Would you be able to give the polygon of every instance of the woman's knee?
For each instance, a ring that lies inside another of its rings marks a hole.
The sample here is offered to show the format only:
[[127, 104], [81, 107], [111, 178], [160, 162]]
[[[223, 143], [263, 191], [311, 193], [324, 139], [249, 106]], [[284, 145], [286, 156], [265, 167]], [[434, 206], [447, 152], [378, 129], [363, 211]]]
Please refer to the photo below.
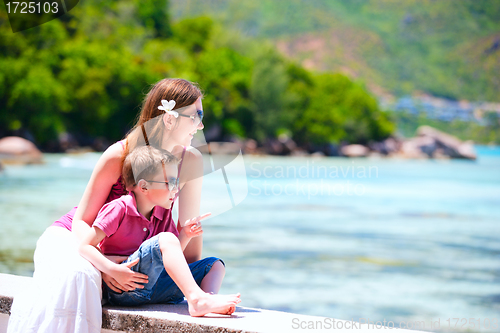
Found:
[[218, 260], [214, 262], [210, 270], [214, 270], [222, 274], [225, 274], [225, 267], [221, 260]]

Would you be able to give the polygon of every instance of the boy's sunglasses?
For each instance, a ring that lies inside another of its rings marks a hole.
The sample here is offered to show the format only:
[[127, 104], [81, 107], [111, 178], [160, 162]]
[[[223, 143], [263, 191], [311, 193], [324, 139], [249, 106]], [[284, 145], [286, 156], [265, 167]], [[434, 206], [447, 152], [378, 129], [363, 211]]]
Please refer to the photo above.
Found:
[[171, 191], [177, 188], [178, 188], [179, 179], [177, 178], [173, 178], [169, 180], [171, 181], [156, 181], [146, 180], [147, 182], [156, 183], [163, 183], [167, 185], [169, 191]]
[[202, 121], [204, 114], [203, 110], [197, 110], [197, 111], [196, 115], [188, 115], [180, 114], [180, 113], [177, 115], [184, 117], [190, 118], [193, 120], [193, 124], [196, 126], [198, 126]]

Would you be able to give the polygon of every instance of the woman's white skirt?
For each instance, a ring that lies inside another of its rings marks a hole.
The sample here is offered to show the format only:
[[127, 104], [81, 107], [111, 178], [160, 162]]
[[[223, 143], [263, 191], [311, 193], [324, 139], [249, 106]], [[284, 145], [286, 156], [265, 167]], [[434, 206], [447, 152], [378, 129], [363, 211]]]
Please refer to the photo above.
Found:
[[33, 284], [20, 294], [15, 297], [11, 311], [7, 333], [53, 333], [57, 332], [72, 333], [101, 332], [102, 318], [101, 300], [102, 296], [101, 281], [101, 274], [92, 264], [79, 255], [77, 248], [78, 242], [72, 232], [64, 228], [53, 226], [47, 229], [38, 240], [34, 256], [35, 269], [33, 279]]

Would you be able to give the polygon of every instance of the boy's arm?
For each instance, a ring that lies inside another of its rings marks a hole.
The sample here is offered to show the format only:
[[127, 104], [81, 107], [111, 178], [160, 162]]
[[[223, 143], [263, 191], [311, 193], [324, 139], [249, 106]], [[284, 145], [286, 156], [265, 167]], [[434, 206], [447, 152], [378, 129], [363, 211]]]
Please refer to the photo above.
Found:
[[183, 228], [179, 234], [179, 240], [182, 250], [183, 251], [184, 251], [191, 238], [187, 236], [185, 232], [183, 232], [184, 228]]
[[[114, 278], [118, 284], [116, 287], [122, 290], [127, 291], [133, 290], [137, 288], [144, 288], [144, 286], [137, 283], [147, 283], [147, 276], [133, 271], [129, 268], [138, 263], [139, 259], [137, 259], [132, 262], [125, 264], [117, 264], [108, 259], [98, 250], [97, 246], [107, 235], [100, 229], [94, 226], [85, 235], [79, 247], [79, 253], [90, 262], [98, 269]], [[108, 286], [115, 291], [120, 292], [120, 290], [116, 290], [112, 286]]]
[[187, 221], [184, 226], [180, 229], [179, 236], [179, 241], [183, 252], [187, 246], [192, 238], [197, 237], [202, 235], [203, 231], [200, 221], [206, 217], [210, 216], [212, 213], [208, 213], [201, 216], [196, 217]]
[[100, 229], [94, 226], [85, 234], [79, 248], [80, 255], [92, 263], [96, 268], [105, 273], [110, 275], [113, 268], [114, 263], [106, 258], [100, 251], [97, 246], [107, 235]]

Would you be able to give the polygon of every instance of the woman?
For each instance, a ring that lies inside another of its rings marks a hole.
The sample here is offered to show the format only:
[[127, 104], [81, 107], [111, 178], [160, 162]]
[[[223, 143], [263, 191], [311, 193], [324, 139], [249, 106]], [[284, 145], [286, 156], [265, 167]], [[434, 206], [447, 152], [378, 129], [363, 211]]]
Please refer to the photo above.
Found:
[[[121, 171], [123, 162], [129, 151], [140, 145], [149, 145], [165, 149], [182, 158], [182, 168], [179, 175], [179, 229], [190, 219], [199, 217], [203, 168], [202, 157], [198, 151], [190, 146], [194, 134], [203, 128], [202, 117], [203, 117], [202, 96], [200, 89], [190, 82], [182, 79], [164, 79], [153, 86], [144, 101], [137, 123], [125, 139], [112, 145], [105, 151], [97, 162], [79, 205], [48, 228], [38, 241], [34, 257], [35, 267], [33, 288], [17, 297], [14, 302], [7, 332], [100, 332], [102, 323], [101, 304], [101, 273], [78, 254], [76, 246], [92, 224], [102, 206], [126, 193], [121, 181]], [[141, 287], [141, 283], [147, 282], [147, 276], [138, 273], [133, 285], [127, 287], [123, 286], [107, 274], [102, 274], [102, 280], [115, 292], [126, 291]], [[192, 239], [183, 252], [188, 264], [201, 259], [202, 245], [202, 236]], [[214, 274], [224, 274], [224, 266], [219, 262], [212, 267]], [[175, 101], [175, 107], [169, 108], [164, 101]], [[113, 257], [114, 262], [121, 262], [125, 257]]]

